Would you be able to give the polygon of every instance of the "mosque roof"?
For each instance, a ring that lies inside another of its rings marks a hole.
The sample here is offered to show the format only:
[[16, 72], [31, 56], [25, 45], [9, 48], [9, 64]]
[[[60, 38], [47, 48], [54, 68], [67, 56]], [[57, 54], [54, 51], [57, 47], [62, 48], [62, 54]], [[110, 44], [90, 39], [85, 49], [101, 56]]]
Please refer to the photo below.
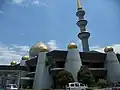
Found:
[[0, 71], [7, 71], [5, 70], [12, 71], [16, 70], [14, 71], [19, 70], [28, 71], [27, 67], [22, 66], [18, 66], [17, 64], [17, 66], [5, 65], [0, 65]]
[[[95, 52], [79, 52], [82, 60], [84, 62], [92, 62], [95, 63], [93, 62], [103, 63], [105, 59], [106, 54], [105, 53]], [[53, 60], [64, 62], [65, 62], [67, 54], [68, 51], [56, 50], [52, 51], [47, 53], [48, 60], [52, 59]], [[30, 66], [36, 66], [37, 60], [37, 58], [34, 58], [25, 62]]]

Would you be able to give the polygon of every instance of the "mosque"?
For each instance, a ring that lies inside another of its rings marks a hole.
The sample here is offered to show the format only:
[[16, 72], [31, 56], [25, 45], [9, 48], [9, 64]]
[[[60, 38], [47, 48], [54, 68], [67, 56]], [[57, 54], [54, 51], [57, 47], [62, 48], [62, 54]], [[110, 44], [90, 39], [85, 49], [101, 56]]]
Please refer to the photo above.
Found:
[[[85, 11], [83, 10], [79, 0], [77, 0], [77, 10], [76, 15], [79, 19], [77, 23], [77, 24], [80, 28], [80, 32], [81, 31], [78, 35], [78, 37], [82, 42], [83, 52], [80, 52], [76, 44], [72, 42], [68, 44], [67, 49], [67, 51], [59, 50], [57, 50], [49, 51], [48, 47], [43, 43], [41, 42], [36, 44], [30, 48], [29, 52], [29, 56], [23, 56], [21, 62], [18, 64], [17, 65], [15, 61], [11, 62], [11, 66], [0, 66], [0, 72], [7, 72], [4, 74], [2, 74], [1, 78], [3, 75], [5, 79], [2, 80], [2, 84], [6, 82], [8, 83], [12, 83], [14, 82], [18, 85], [24, 85], [26, 84], [31, 86], [34, 90], [45, 89], [49, 89], [54, 83], [54, 81], [56, 74], [57, 73], [62, 70], [66, 70], [70, 72], [73, 76], [74, 80], [77, 81], [77, 73], [82, 65], [86, 65], [91, 71], [93, 75], [96, 79], [105, 79], [109, 82], [120, 82], [120, 77], [119, 79], [120, 73], [120, 62], [119, 64], [120, 59], [120, 55], [117, 55], [114, 51], [114, 50], [111, 46], [107, 46], [104, 50], [105, 53], [103, 53], [95, 51], [90, 51], [89, 48], [88, 38], [90, 37], [90, 33], [86, 30], [87, 20], [84, 19]], [[14, 75], [14, 79], [13, 77]]]

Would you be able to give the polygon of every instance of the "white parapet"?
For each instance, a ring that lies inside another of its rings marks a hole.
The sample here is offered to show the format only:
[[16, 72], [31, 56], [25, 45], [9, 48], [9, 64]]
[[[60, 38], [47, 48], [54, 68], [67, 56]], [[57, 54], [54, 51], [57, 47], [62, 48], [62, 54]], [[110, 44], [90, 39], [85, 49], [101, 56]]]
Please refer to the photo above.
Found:
[[68, 49], [67, 58], [66, 59], [65, 66], [65, 70], [66, 70], [72, 74], [75, 81], [77, 81], [77, 74], [80, 69], [80, 68], [82, 65], [81, 59], [80, 56], [78, 48], [77, 50], [77, 45], [75, 49], [75, 45], [72, 49], [69, 43]]
[[106, 76], [108, 83], [109, 81], [109, 83], [120, 82], [120, 64], [116, 55], [114, 51], [112, 50], [114, 49], [110, 50], [110, 47], [109, 49], [106, 53], [106, 57], [105, 64], [104, 65], [107, 70], [107, 78]]

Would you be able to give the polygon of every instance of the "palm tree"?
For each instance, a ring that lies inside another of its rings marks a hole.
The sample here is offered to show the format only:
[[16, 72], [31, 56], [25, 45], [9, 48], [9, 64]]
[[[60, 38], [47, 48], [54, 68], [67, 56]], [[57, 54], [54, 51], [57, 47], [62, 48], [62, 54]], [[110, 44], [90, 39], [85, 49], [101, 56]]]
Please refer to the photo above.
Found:
[[56, 84], [58, 87], [59, 88], [65, 88], [65, 86], [69, 83], [74, 82], [74, 80], [72, 74], [70, 72], [63, 70], [65, 71], [60, 71], [56, 76]]

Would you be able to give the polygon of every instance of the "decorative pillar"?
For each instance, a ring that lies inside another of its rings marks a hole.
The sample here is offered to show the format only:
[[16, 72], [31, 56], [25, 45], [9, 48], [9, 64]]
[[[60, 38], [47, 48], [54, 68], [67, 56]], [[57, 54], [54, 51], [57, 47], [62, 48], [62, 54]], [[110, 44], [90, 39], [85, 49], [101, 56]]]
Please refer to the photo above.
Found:
[[77, 81], [77, 74], [80, 69], [82, 65], [81, 58], [79, 52], [78, 48], [77, 50], [77, 45], [74, 43], [70, 43], [68, 46], [68, 51], [65, 64], [65, 70], [66, 70], [72, 74], [75, 81]]
[[48, 49], [46, 45], [39, 43], [41, 44], [37, 44], [35, 48], [37, 50], [38, 48], [39, 51], [37, 63], [36, 68], [34, 80], [33, 85], [33, 89], [35, 90], [46, 89], [50, 89], [53, 83], [52, 82], [52, 78], [49, 73], [48, 68], [46, 65], [47, 58], [46, 54], [48, 51]]
[[107, 70], [107, 76], [106, 77], [108, 82], [110, 83], [114, 83], [117, 82], [115, 83], [120, 82], [120, 64], [116, 55], [112, 47], [109, 46], [104, 49], [104, 50], [106, 54], [106, 58], [105, 61], [104, 66]]

